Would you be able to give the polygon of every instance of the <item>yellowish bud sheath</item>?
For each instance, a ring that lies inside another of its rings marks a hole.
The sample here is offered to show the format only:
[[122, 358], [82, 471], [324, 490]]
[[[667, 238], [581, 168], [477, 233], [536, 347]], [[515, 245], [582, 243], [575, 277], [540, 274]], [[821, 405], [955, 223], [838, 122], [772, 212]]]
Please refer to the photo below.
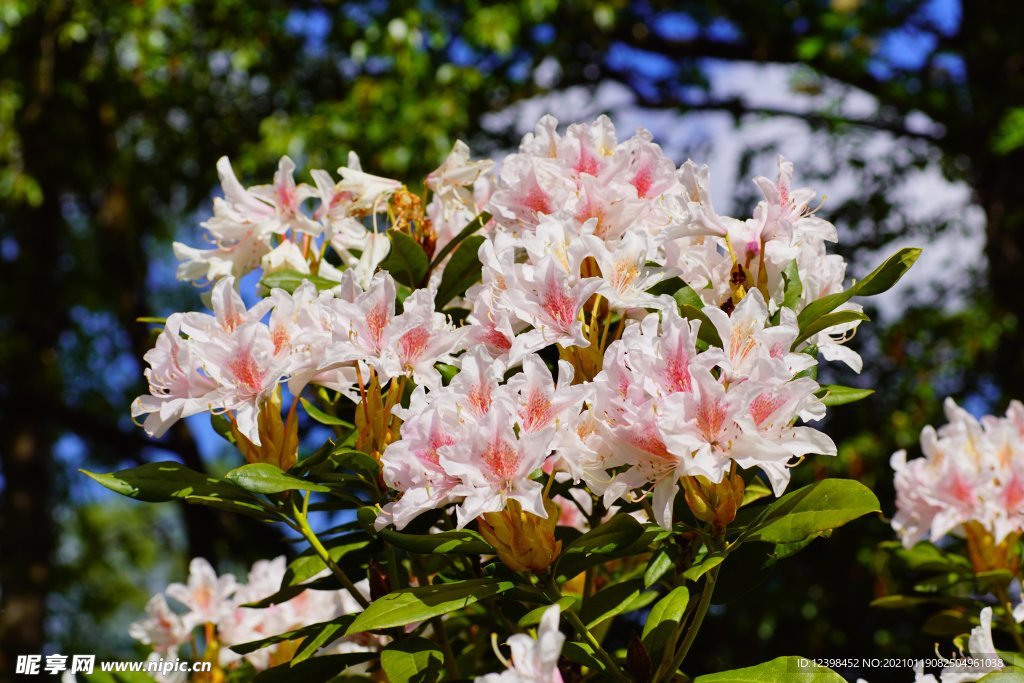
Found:
[[554, 538], [554, 532], [560, 513], [560, 507], [545, 496], [544, 504], [548, 517], [544, 519], [523, 510], [517, 501], [509, 500], [504, 511], [492, 513], [486, 513], [477, 519], [480, 534], [495, 548], [500, 560], [513, 571], [544, 572], [557, 559], [562, 543]]
[[738, 509], [742, 503], [745, 487], [743, 479], [737, 472], [733, 471], [717, 483], [701, 475], [684, 477], [682, 481], [686, 501], [696, 518], [718, 529], [723, 529], [735, 520]]
[[231, 428], [236, 444], [248, 463], [272, 463], [284, 471], [290, 469], [297, 461], [298, 442], [297, 419], [294, 409], [289, 411], [287, 418], [283, 419], [281, 413], [282, 401], [279, 387], [270, 398], [261, 406], [258, 421], [258, 429], [261, 443], [257, 446], [238, 430], [233, 422]]

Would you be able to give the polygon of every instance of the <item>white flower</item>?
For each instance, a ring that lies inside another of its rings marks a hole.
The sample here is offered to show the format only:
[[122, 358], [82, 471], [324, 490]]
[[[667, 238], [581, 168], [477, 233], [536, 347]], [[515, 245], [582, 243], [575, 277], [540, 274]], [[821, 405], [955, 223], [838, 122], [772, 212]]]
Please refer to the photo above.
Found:
[[559, 606], [552, 605], [543, 612], [536, 639], [524, 634], [517, 634], [510, 637], [508, 643], [511, 650], [511, 660], [506, 671], [477, 677], [475, 683], [562, 683], [562, 677], [557, 666], [565, 638], [558, 628], [559, 616]]

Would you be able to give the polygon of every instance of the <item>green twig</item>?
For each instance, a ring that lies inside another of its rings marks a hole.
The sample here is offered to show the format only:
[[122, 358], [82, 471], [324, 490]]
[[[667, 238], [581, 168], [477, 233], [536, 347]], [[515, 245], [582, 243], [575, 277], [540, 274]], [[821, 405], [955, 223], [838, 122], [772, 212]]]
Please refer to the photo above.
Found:
[[292, 509], [299, 531], [341, 584], [365, 610], [370, 603], [358, 589], [344, 571], [332, 558], [308, 523], [308, 514], [309, 494], [307, 491], [303, 497], [303, 505], [301, 511], [292, 500]]
[[1022, 633], [1021, 625], [1014, 619], [1012, 604], [1006, 587], [999, 585], [994, 591], [997, 598], [1002, 604], [1006, 613], [1005, 620], [1014, 639], [1018, 651], [1024, 652], [1024, 636]]
[[[563, 612], [567, 619], [580, 636], [584, 639], [607, 668], [607, 673], [617, 680], [626, 682], [630, 680], [622, 671], [611, 655], [606, 651], [580, 618], [574, 607], [570, 606]], [[553, 603], [558, 601], [562, 596], [559, 588], [553, 578], [548, 576], [548, 587], [553, 595], [549, 597]]]
[[720, 565], [709, 570], [705, 576], [705, 581], [699, 601], [687, 628], [682, 642], [677, 651], [668, 669], [661, 673], [662, 680], [668, 681], [675, 674], [687, 655], [698, 633], [708, 609], [716, 581]]

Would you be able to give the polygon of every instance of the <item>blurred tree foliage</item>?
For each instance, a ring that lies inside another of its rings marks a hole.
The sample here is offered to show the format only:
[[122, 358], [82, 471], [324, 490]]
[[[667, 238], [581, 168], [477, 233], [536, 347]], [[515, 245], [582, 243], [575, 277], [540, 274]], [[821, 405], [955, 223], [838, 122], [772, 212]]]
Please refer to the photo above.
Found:
[[[457, 135], [483, 153], [512, 145], [517, 131], [484, 126], [486, 115], [545, 92], [617, 81], [629, 88], [638, 105], [655, 109], [728, 112], [739, 121], [777, 117], [802, 120], [820, 140], [821, 155], [801, 176], [852, 173], [860, 192], [825, 212], [853, 237], [843, 249], [878, 248], [894, 239], [925, 240], [937, 232], [962, 225], [962, 216], [947, 216], [924, 226], [894, 196], [902, 178], [913, 170], [936, 164], [951, 179], [967, 181], [987, 219], [986, 264], [978, 264], [974, 281], [945, 283], [894, 324], [858, 340], [868, 359], [863, 383], [883, 389], [869, 401], [837, 411], [828, 428], [841, 446], [840, 458], [814, 467], [857, 475], [891, 501], [888, 452], [914, 443], [920, 426], [937, 419], [940, 398], [950, 394], [999, 409], [1024, 383], [1024, 299], [1018, 292], [1024, 257], [1024, 194], [1016, 185], [1024, 153], [1024, 48], [1014, 34], [1024, 19], [1020, 3], [957, 3], [953, 0], [827, 0], [664, 2], [522, 0], [518, 2], [307, 2], [150, 0], [146, 2], [93, 3], [86, 0], [8, 0], [0, 6], [0, 253], [5, 271], [0, 289], [1, 455], [4, 489], [0, 521], [0, 671], [8, 671], [11, 654], [41, 651], [47, 623], [54, 639], [72, 637], [67, 613], [82, 608], [103, 617], [132, 593], [82, 592], [80, 584], [158, 561], [141, 550], [116, 564], [102, 551], [65, 552], [69, 542], [136, 547], [139, 517], [89, 507], [61, 515], [78, 483], [63, 454], [74, 444], [96, 469], [176, 454], [195, 469], [204, 464], [185, 425], [154, 445], [126, 419], [129, 402], [141, 389], [139, 359], [152, 340], [138, 317], [194, 305], [169, 279], [166, 241], [210, 202], [216, 157], [231, 154], [244, 178], [267, 178], [278, 155], [289, 153], [304, 167], [334, 168], [354, 148], [371, 172], [416, 179], [438, 164]], [[748, 664], [780, 654], [917, 654], [929, 649], [913, 622], [865, 607], [879, 589], [872, 545], [890, 534], [881, 523], [863, 521], [779, 568], [766, 582], [710, 620], [699, 649], [707, 668]], [[181, 510], [189, 554], [249, 559], [279, 551], [281, 542], [248, 525], [206, 510]], [[760, 106], [740, 94], [721, 98], [711, 86], [710, 67], [722, 62], [792, 66], [793, 110]], [[853, 89], [872, 96], [872, 110], [853, 117], [842, 104]], [[881, 157], [863, 142], [880, 131], [898, 140]], [[750, 149], [742, 164], [749, 168], [767, 149]], [[960, 291], [965, 305], [946, 306], [950, 290]], [[914, 45], [912, 60], [892, 46]]]

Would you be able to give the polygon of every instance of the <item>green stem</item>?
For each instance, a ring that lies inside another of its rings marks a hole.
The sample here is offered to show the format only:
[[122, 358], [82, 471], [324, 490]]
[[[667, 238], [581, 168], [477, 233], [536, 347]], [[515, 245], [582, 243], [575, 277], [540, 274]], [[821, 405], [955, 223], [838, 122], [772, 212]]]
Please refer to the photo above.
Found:
[[720, 566], [715, 566], [705, 576], [705, 581], [699, 601], [689, 625], [686, 630], [683, 640], [672, 661], [667, 671], [663, 671], [663, 680], [669, 681], [685, 659], [698, 633], [709, 606]]
[[308, 523], [308, 511], [309, 493], [305, 492], [303, 499], [303, 505], [300, 511], [292, 500], [292, 508], [298, 525], [299, 531], [341, 584], [365, 610], [370, 603], [356, 587], [344, 571], [330, 556], [328, 551], [322, 544]]
[[443, 655], [445, 668], [450, 678], [454, 680], [462, 679], [461, 673], [449, 640], [444, 623], [440, 617], [434, 617], [431, 622], [437, 635], [437, 639], [441, 648]]
[[994, 591], [998, 600], [1001, 602], [1006, 612], [1005, 620], [1014, 639], [1016, 645], [1019, 651], [1024, 652], [1024, 636], [1022, 633], [1021, 625], [1013, 618], [1013, 609], [1012, 604], [1005, 586], [999, 586]]
[[[610, 654], [604, 649], [596, 638], [590, 631], [577, 614], [574, 607], [570, 606], [563, 612], [569, 622], [577, 632], [590, 646], [605, 665], [607, 669], [607, 673], [617, 680], [626, 682], [630, 680], [622, 671]], [[553, 578], [548, 577], [548, 587], [554, 596], [552, 602], [557, 602], [562, 596], [559, 588]]]

